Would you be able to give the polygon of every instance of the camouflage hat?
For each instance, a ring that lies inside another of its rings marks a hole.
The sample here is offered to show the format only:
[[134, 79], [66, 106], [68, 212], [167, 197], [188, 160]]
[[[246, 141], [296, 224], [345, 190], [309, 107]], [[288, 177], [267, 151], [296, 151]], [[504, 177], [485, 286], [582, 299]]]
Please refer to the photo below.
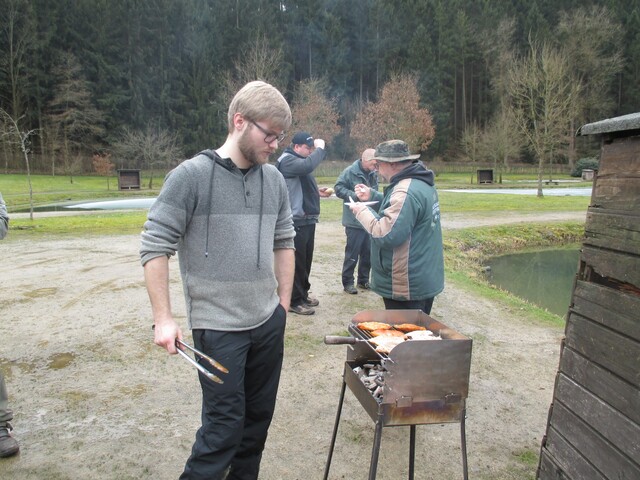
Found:
[[421, 156], [418, 154], [410, 155], [409, 148], [406, 142], [399, 140], [390, 140], [379, 144], [376, 146], [374, 158], [379, 161], [391, 163], [417, 159]]

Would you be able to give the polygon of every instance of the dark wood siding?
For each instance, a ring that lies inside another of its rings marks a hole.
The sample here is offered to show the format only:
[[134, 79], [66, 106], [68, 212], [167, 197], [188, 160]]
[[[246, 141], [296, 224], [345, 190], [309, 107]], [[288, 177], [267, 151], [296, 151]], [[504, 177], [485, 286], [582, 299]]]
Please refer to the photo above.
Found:
[[587, 215], [579, 268], [571, 299], [552, 404], [550, 410], [546, 434], [542, 443], [538, 475], [540, 480], [640, 479], [640, 138], [636, 129], [628, 137], [618, 132], [607, 134], [603, 140], [599, 170], [594, 185], [591, 204]]

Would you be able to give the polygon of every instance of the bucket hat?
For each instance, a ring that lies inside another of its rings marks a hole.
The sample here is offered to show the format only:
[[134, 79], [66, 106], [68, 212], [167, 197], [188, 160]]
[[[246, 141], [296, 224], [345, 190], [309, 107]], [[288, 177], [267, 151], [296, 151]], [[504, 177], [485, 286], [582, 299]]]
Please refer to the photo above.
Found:
[[419, 158], [421, 154], [410, 154], [408, 144], [401, 140], [391, 140], [380, 143], [376, 146], [374, 158], [379, 161], [392, 163], [409, 160], [414, 160]]

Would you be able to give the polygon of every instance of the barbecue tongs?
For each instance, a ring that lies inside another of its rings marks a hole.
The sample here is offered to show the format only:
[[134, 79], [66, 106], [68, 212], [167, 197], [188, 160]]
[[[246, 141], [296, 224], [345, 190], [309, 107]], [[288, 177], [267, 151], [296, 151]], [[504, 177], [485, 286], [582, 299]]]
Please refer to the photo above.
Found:
[[212, 358], [179, 339], [176, 339], [177, 352], [200, 371], [204, 375], [211, 380], [220, 384], [225, 383], [220, 378], [213, 374], [185, 352], [181, 347], [183, 347], [193, 352], [195, 357], [199, 357], [207, 361], [215, 368], [225, 373], [229, 373], [229, 370]]

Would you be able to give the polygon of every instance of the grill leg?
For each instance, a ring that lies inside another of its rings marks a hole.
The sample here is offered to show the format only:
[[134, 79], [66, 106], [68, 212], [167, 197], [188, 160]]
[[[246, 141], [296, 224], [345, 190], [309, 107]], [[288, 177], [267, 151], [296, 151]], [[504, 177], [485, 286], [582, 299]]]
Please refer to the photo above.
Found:
[[416, 429], [416, 425], [410, 425], [410, 440], [409, 463], [409, 480], [414, 480], [415, 453]]
[[346, 387], [346, 382], [343, 380], [340, 396], [339, 403], [334, 426], [332, 437], [323, 479], [327, 480], [331, 463], [336, 440], [338, 428], [342, 410]]
[[468, 469], [467, 458], [466, 441], [465, 424], [466, 412], [466, 408], [463, 408], [461, 414], [461, 444], [463, 467], [463, 476], [464, 480], [468, 480]]
[[369, 480], [375, 480], [377, 471], [377, 466], [381, 441], [381, 437], [383, 425], [382, 418], [378, 417], [376, 424], [371, 460], [369, 474]]

